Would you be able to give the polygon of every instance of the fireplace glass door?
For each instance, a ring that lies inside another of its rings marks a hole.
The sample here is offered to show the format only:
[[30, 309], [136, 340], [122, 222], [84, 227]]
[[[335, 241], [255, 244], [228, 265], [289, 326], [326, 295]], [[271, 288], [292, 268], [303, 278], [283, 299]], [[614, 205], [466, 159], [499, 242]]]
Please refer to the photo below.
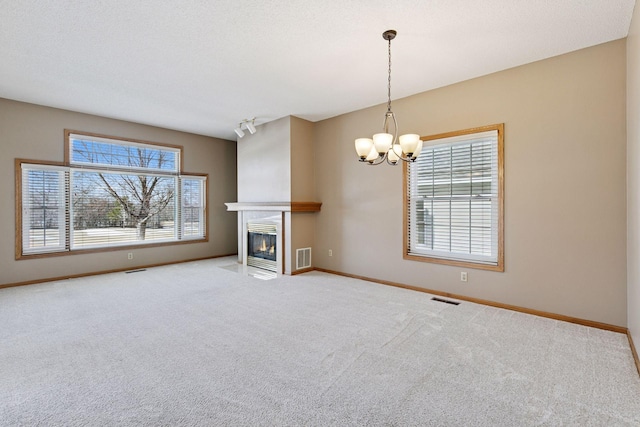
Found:
[[248, 232], [248, 256], [256, 258], [260, 258], [265, 260], [276, 261], [276, 234], [256, 232]]

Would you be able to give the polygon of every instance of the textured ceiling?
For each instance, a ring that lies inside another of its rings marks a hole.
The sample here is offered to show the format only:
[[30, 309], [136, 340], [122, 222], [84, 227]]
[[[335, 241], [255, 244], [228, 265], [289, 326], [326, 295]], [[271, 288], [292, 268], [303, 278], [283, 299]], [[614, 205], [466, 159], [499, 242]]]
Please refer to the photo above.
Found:
[[386, 102], [387, 45], [380, 35], [387, 29], [396, 29], [399, 35], [392, 43], [392, 95], [394, 99], [627, 36], [635, 0], [320, 0], [316, 1], [180, 0], [98, 0], [84, 1], [0, 0], [0, 97], [234, 140], [233, 128], [244, 118], [257, 117], [257, 125], [289, 114], [314, 121]]

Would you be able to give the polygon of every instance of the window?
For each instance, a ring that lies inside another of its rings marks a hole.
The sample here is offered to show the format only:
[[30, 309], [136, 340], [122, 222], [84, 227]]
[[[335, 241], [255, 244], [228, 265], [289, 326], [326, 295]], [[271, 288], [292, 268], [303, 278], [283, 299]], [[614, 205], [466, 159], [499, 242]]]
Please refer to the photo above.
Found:
[[66, 207], [65, 193], [67, 185], [67, 176], [63, 170], [54, 166], [40, 165], [36, 167], [30, 165], [22, 165], [22, 221], [23, 227], [21, 231], [23, 237], [22, 246], [32, 253], [60, 251], [65, 250], [66, 221], [65, 217]]
[[23, 160], [16, 160], [16, 167], [20, 168], [19, 202], [21, 226], [17, 257], [40, 254], [139, 245], [180, 242], [206, 239], [206, 176], [180, 173], [182, 147], [153, 144], [95, 135], [89, 135], [66, 131], [65, 163], [59, 165]]
[[202, 177], [194, 177], [184, 178], [181, 179], [181, 193], [182, 197], [181, 212], [181, 234], [183, 238], [197, 238], [203, 236], [205, 232], [204, 225], [205, 225], [204, 210], [204, 196], [203, 191], [205, 184], [205, 179]]
[[498, 271], [504, 271], [503, 236], [503, 124], [495, 125], [427, 137], [423, 137], [424, 146], [418, 160], [406, 165], [405, 196], [407, 214], [405, 219], [406, 233], [405, 258], [415, 260]]

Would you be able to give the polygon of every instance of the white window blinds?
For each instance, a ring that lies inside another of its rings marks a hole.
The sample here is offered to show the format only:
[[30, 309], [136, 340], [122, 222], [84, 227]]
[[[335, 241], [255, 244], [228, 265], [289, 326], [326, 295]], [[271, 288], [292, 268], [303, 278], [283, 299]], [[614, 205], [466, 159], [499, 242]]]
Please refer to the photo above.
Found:
[[413, 255], [494, 265], [498, 264], [499, 197], [498, 166], [498, 130], [491, 130], [434, 140], [426, 143], [418, 160], [409, 165], [407, 190], [408, 212], [408, 254]]
[[60, 251], [64, 251], [66, 247], [66, 216], [67, 211], [66, 192], [66, 183], [69, 177], [64, 168], [44, 165], [36, 165], [22, 164], [22, 239], [23, 253], [28, 254]]
[[189, 176], [191, 177], [182, 176], [180, 180], [181, 182], [181, 210], [182, 236], [184, 239], [197, 238], [203, 238], [205, 234], [205, 190], [206, 181], [204, 177]]

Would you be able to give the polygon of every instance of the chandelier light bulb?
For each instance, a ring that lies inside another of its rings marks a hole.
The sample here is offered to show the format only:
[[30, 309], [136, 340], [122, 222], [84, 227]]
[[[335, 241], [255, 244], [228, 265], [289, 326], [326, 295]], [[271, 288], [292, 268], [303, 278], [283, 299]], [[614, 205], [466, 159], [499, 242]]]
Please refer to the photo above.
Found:
[[416, 149], [413, 154], [413, 158], [417, 158], [419, 155], [423, 147], [423, 141], [420, 139], [418, 142], [417, 148]]
[[355, 148], [358, 155], [361, 160], [364, 161], [370, 153], [373, 146], [373, 140], [369, 138], [359, 138], [355, 140]]
[[420, 139], [420, 136], [416, 134], [407, 134], [399, 136], [399, 142], [403, 153], [409, 157], [413, 157], [414, 153], [416, 153]]
[[402, 150], [400, 145], [396, 143], [391, 148], [388, 152], [388, 159], [391, 164], [396, 165], [401, 155], [401, 150]]
[[371, 165], [379, 156], [379, 155], [375, 148], [375, 146], [372, 146], [370, 151], [368, 155], [365, 159], [365, 161], [369, 162]]
[[392, 145], [394, 141], [394, 135], [387, 133], [379, 133], [373, 135], [373, 139], [374, 145], [376, 149], [380, 156], [384, 156], [384, 154], [388, 152]]

